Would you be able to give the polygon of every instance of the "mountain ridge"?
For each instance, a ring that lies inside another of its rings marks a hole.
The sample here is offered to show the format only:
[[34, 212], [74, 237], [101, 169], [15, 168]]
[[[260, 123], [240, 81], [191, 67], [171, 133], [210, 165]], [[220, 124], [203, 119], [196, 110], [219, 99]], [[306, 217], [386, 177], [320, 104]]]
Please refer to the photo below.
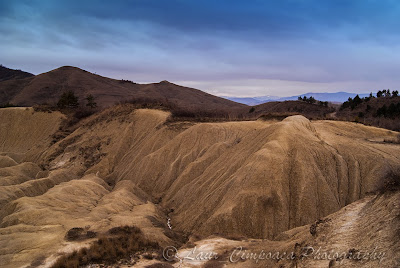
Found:
[[21, 79], [34, 76], [35, 75], [18, 69], [12, 69], [0, 64], [0, 82], [3, 81], [15, 79]]
[[101, 76], [76, 67], [68, 66], [61, 67], [29, 78], [7, 80], [0, 82], [0, 104], [9, 103], [20, 106], [30, 106], [44, 104], [55, 105], [62, 94], [71, 89], [78, 97], [80, 101], [84, 100], [87, 95], [93, 95], [99, 107], [107, 107], [134, 99], [144, 98], [153, 101], [163, 101], [167, 100], [187, 109], [200, 110], [238, 109], [246, 106], [241, 104], [215, 96], [197, 89], [182, 86], [174, 84], [165, 80], [158, 83], [140, 84], [127, 80], [119, 80]]

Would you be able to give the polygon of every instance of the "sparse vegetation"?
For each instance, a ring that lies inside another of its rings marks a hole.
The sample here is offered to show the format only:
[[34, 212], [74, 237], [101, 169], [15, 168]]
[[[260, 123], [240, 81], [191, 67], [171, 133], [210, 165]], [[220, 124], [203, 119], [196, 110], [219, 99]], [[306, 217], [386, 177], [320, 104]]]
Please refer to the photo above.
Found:
[[93, 108], [92, 109], [97, 107], [97, 103], [96, 103], [93, 95], [91, 94], [90, 94], [86, 96], [86, 100], [87, 102], [86, 106], [91, 107], [89, 108]]
[[17, 106], [9, 102], [6, 103], [1, 105], [0, 104], [0, 108], [2, 108], [15, 107]]
[[323, 224], [331, 221], [331, 219], [327, 218], [325, 219], [320, 219], [315, 222], [316, 223], [311, 224], [310, 229], [310, 233], [312, 236], [316, 236], [317, 234], [317, 229], [320, 224]]
[[354, 121], [354, 118], [358, 117], [358, 121], [367, 125], [371, 125], [385, 128], [393, 130], [400, 131], [400, 101], [397, 90], [392, 91], [388, 90], [381, 90], [376, 93], [376, 97], [371, 92], [368, 97], [360, 98], [358, 95], [354, 98], [350, 98], [342, 104], [336, 116], [341, 120]]
[[60, 108], [75, 108], [79, 106], [78, 98], [71, 89], [68, 91], [64, 92], [61, 96], [58, 102], [57, 101], [57, 106]]
[[400, 134], [398, 134], [397, 137], [389, 139], [384, 139], [384, 142], [389, 143], [400, 144]]
[[96, 237], [96, 233], [92, 231], [87, 231], [83, 228], [77, 227], [73, 227], [75, 228], [71, 228], [67, 233], [66, 232], [65, 239], [69, 241], [74, 241], [87, 239]]
[[153, 109], [158, 109], [172, 112], [171, 113], [171, 117], [169, 118], [169, 122], [174, 121], [180, 121], [180, 120], [201, 122], [218, 121], [231, 121], [244, 120], [249, 119], [240, 112], [232, 111], [228, 109], [210, 110], [205, 109], [203, 110], [196, 108], [191, 108], [183, 107], [175, 103], [168, 101], [168, 99], [161, 99], [139, 98], [135, 98], [126, 102], [134, 105], [134, 108], [138, 109], [142, 108]]
[[55, 268], [67, 268], [78, 267], [91, 264], [103, 264], [108, 265], [113, 264], [122, 259], [133, 257], [135, 254], [159, 250], [159, 245], [155, 242], [149, 242], [139, 228], [132, 226], [124, 226], [122, 227], [116, 227], [109, 230], [107, 234], [97, 240], [88, 248], [83, 248], [78, 251], [75, 251], [71, 253], [60, 257], [52, 267]]
[[311, 95], [308, 99], [306, 96], [302, 97], [301, 96], [299, 97], [298, 98], [299, 101], [303, 101], [307, 103], [313, 104], [316, 103], [317, 100], [312, 96]]
[[121, 79], [120, 81], [119, 79], [120, 83], [125, 83], [136, 84], [136, 83], [130, 80]]
[[312, 104], [317, 104], [321, 106], [328, 107], [328, 102], [326, 101], [321, 101], [317, 100], [312, 96], [311, 95], [308, 99], [307, 96], [302, 97], [300, 96], [299, 95], [298, 100], [301, 101]]

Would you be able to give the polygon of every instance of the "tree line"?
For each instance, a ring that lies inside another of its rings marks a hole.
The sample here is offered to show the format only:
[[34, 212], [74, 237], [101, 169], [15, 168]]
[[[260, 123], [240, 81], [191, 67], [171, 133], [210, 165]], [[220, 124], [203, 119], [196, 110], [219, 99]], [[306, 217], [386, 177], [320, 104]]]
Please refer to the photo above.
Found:
[[301, 101], [312, 104], [317, 104], [321, 106], [328, 107], [328, 101], [320, 101], [316, 100], [313, 96], [310, 96], [308, 99], [305, 95], [304, 97], [300, 96], [299, 95], [298, 100]]
[[358, 94], [353, 98], [349, 97], [347, 101], [346, 101], [341, 105], [340, 110], [342, 110], [350, 107], [352, 111], [353, 110], [359, 105], [363, 103], [364, 102], [368, 102], [372, 99], [375, 98], [392, 98], [400, 96], [398, 90], [395, 90], [391, 92], [390, 89], [385, 89], [383, 90], [379, 90], [376, 95], [376, 97], [375, 97], [371, 91], [370, 95], [368, 97], [360, 98]]
[[[382, 98], [391, 99], [395, 98], [399, 96], [398, 90], [391, 91], [387, 89], [377, 91], [376, 96], [374, 96], [372, 92], [368, 97], [360, 98], [358, 94], [354, 98], [350, 98], [345, 102], [341, 105], [340, 110], [344, 109], [349, 108], [353, 110], [361, 104], [366, 103], [375, 98]], [[400, 116], [400, 102], [393, 102], [389, 105], [385, 104], [382, 106], [378, 107], [372, 116], [377, 117], [382, 117], [389, 118], [393, 119]], [[371, 105], [367, 104], [366, 107], [365, 112], [359, 112], [358, 117], [364, 117], [366, 113], [370, 113], [373, 109]]]

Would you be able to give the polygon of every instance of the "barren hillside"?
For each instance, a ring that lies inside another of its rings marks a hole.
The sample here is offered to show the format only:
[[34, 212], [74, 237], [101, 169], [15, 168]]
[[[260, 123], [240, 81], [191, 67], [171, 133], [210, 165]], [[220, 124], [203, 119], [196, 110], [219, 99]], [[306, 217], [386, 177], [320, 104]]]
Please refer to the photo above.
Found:
[[[44, 113], [28, 108], [9, 108], [0, 110], [1, 125], [0, 146], [0, 262], [5, 267], [15, 267], [53, 263], [61, 254], [89, 244], [97, 239], [91, 235], [75, 241], [66, 240], [66, 233], [74, 227], [99, 237], [113, 227], [127, 225], [140, 227], [146, 237], [162, 246], [181, 245], [188, 239], [194, 241], [214, 235], [221, 237], [242, 237], [244, 243], [251, 243], [249, 239], [287, 240], [285, 247], [293, 246], [298, 236], [306, 237], [309, 225], [364, 197], [380, 187], [391, 171], [400, 168], [400, 145], [382, 142], [395, 136], [399, 133], [349, 122], [327, 121], [310, 121], [302, 116], [292, 116], [278, 122], [264, 120], [240, 122], [198, 123], [167, 120], [170, 114], [164, 111], [145, 109], [136, 110], [130, 104], [113, 107], [79, 122], [75, 131], [63, 138], [55, 137], [65, 117], [58, 112]], [[387, 195], [373, 203], [372, 212], [366, 209], [365, 216], [372, 219], [372, 214], [384, 207], [386, 203], [395, 204], [398, 196]], [[332, 216], [332, 232], [341, 225], [347, 226], [345, 212]], [[392, 248], [399, 245], [386, 232], [381, 245]], [[398, 217], [397, 210], [381, 210], [382, 217]], [[331, 237], [318, 241], [329, 244]], [[355, 230], [353, 238], [360, 232]]]
[[13, 79], [20, 79], [34, 76], [33, 74], [19, 70], [16, 70], [8, 68], [2, 65], [0, 65], [0, 81], [3, 81]]
[[116, 103], [128, 101], [132, 99], [146, 99], [154, 101], [167, 101], [182, 107], [198, 111], [207, 110], [212, 110], [237, 109], [247, 106], [221, 98], [212, 95], [199, 90], [176, 85], [167, 81], [151, 84], [138, 84], [125, 80], [117, 80], [100, 76], [75, 67], [65, 66], [46, 73], [23, 79], [5, 81], [0, 83], [0, 104], [9, 102], [16, 105], [23, 106], [29, 106], [45, 103], [55, 105], [63, 92], [71, 90], [79, 97], [79, 101], [83, 104], [85, 98], [88, 94], [92, 94], [99, 106], [104, 107], [112, 106]]

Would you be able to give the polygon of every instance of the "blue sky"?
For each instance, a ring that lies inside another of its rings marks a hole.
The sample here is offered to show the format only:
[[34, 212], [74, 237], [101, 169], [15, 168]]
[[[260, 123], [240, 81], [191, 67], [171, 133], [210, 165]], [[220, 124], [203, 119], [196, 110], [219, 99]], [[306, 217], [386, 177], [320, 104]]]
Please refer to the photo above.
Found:
[[271, 1], [261, 0], [245, 1], [231, 0], [195, 1], [191, 0], [73, 1], [28, 0], [24, 1], [0, 0], [0, 63], [8, 67], [21, 69], [37, 74], [65, 65], [76, 66], [108, 77], [128, 79], [138, 82], [155, 82], [166, 80], [183, 85], [198, 88], [216, 95], [243, 96], [277, 95], [286, 96], [310, 92], [369, 92], [385, 88], [400, 89], [400, 0], [287, 0]]

